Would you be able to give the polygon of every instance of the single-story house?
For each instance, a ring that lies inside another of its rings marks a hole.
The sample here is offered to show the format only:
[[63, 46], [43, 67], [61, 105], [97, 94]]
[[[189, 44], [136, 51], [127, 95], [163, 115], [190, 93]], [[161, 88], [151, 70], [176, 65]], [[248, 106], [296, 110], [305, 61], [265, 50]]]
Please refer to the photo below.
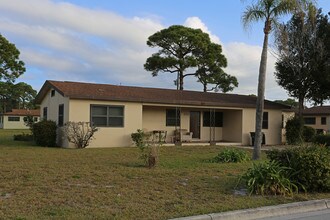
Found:
[[[249, 134], [255, 130], [255, 115], [256, 97], [244, 95], [215, 93], [208, 93], [193, 91], [181, 91], [168, 89], [137, 87], [62, 81], [46, 81], [36, 97], [36, 101], [40, 106], [42, 118], [56, 121], [59, 126], [63, 126], [68, 121], [82, 122], [81, 121], [89, 122], [100, 128], [95, 134], [95, 138], [88, 147], [119, 147], [132, 145], [131, 134], [139, 129], [152, 132], [165, 132], [167, 144], [174, 142], [175, 132], [179, 129], [184, 130], [191, 135], [191, 139], [185, 141], [200, 142], [227, 142], [238, 143], [249, 146], [251, 139]], [[265, 135], [267, 145], [276, 145], [282, 143], [282, 110], [291, 108], [265, 99], [265, 108], [263, 124], [263, 131]], [[59, 140], [60, 146], [69, 147], [68, 142]]]
[[32, 116], [34, 121], [38, 122], [40, 118], [40, 110], [38, 109], [33, 110], [25, 109], [13, 109], [11, 110], [13, 111], [0, 114], [0, 129], [29, 129], [25, 122], [26, 122], [28, 116]]
[[305, 125], [308, 126], [312, 127], [317, 130], [318, 133], [330, 133], [330, 106], [317, 106], [315, 107], [307, 108], [303, 110], [303, 117]]

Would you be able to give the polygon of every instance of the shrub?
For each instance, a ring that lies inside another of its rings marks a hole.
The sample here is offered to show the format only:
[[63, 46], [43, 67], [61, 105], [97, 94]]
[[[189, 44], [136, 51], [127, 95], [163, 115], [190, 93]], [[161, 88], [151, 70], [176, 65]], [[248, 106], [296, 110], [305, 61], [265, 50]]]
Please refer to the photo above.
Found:
[[229, 162], [237, 163], [245, 161], [247, 161], [250, 159], [247, 153], [243, 150], [236, 149], [232, 148], [227, 148], [218, 154], [212, 161], [218, 163], [231, 163]]
[[325, 134], [327, 135], [321, 134], [316, 135], [313, 139], [313, 143], [319, 144], [327, 146], [330, 146], [330, 134]]
[[44, 120], [37, 123], [33, 124], [32, 129], [34, 140], [35, 141], [37, 145], [41, 146], [54, 147], [56, 146], [56, 132], [57, 126], [55, 122], [53, 121], [48, 120]]
[[308, 191], [326, 192], [330, 190], [330, 150], [323, 146], [312, 145], [314, 146], [308, 146], [286, 149], [281, 151], [277, 150], [274, 150], [267, 152], [267, 156], [271, 161], [279, 163], [282, 166], [291, 168], [289, 174], [290, 178], [292, 182], [299, 183], [300, 190], [304, 188]]
[[33, 136], [32, 134], [28, 134], [22, 133], [24, 134], [18, 134], [13, 136], [14, 141], [33, 141]]
[[290, 119], [287, 121], [285, 129], [286, 129], [286, 139], [288, 144], [298, 144], [302, 143], [303, 139], [302, 137], [303, 129], [303, 124], [302, 120], [297, 117], [293, 117], [295, 118]]
[[77, 148], [86, 148], [89, 144], [92, 139], [93, 139], [94, 133], [98, 131], [98, 130], [95, 126], [91, 126], [89, 122], [67, 122], [64, 126], [63, 128], [64, 134], [69, 142], [73, 143]]
[[313, 128], [308, 126], [304, 126], [303, 129], [303, 140], [306, 142], [311, 142], [315, 136], [316, 134], [316, 130]]
[[135, 145], [139, 148], [141, 153], [140, 157], [144, 162], [147, 167], [151, 168], [156, 166], [158, 162], [159, 158], [159, 152], [158, 154], [159, 148], [160, 144], [161, 146], [162, 141], [157, 142], [151, 142], [150, 139], [151, 134], [145, 132], [140, 129], [138, 129], [136, 133], [131, 133], [131, 137]]
[[268, 162], [253, 163], [253, 167], [248, 169], [248, 170], [241, 178], [245, 183], [250, 194], [267, 195], [291, 195], [295, 192], [298, 192], [298, 188], [287, 176], [287, 168], [280, 166], [279, 162], [273, 161]]

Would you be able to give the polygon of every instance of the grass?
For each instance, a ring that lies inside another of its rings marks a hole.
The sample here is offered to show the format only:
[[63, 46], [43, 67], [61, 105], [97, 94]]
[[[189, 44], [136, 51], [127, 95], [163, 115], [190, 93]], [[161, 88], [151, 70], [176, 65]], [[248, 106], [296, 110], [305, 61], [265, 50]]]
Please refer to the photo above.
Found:
[[31, 143], [13, 142], [11, 136], [15, 133], [21, 133], [21, 131], [12, 131], [0, 130], [0, 159], [1, 163], [0, 176], [0, 219], [164, 219], [247, 208], [313, 199], [328, 198], [330, 194], [303, 194], [292, 197], [279, 197], [241, 196], [232, 194], [238, 178], [253, 162], [220, 164], [207, 162], [225, 148], [217, 146], [161, 147], [160, 164], [154, 169], [144, 168], [139, 158], [138, 148], [87, 149], [68, 149], [35, 147]]

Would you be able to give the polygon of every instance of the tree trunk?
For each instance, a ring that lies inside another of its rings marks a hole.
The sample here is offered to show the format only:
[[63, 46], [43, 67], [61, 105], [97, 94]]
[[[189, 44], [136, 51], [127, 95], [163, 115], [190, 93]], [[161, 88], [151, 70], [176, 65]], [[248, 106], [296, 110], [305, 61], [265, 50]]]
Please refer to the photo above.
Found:
[[205, 83], [203, 83], [203, 91], [206, 92], [207, 92], [207, 84]]
[[299, 96], [299, 101], [298, 99], [299, 104], [298, 111], [298, 116], [301, 120], [302, 118], [302, 112], [304, 108], [304, 97], [300, 96]]
[[180, 71], [179, 74], [179, 82], [180, 88], [178, 89], [183, 90], [183, 81], [184, 75], [183, 77], [183, 72]]
[[255, 135], [255, 139], [253, 155], [253, 160], [257, 160], [260, 159], [261, 152], [262, 134], [262, 127], [263, 117], [264, 103], [265, 85], [266, 75], [267, 61], [268, 39], [268, 32], [265, 32], [263, 46], [259, 70], [258, 91], [257, 101], [256, 106], [256, 116]]

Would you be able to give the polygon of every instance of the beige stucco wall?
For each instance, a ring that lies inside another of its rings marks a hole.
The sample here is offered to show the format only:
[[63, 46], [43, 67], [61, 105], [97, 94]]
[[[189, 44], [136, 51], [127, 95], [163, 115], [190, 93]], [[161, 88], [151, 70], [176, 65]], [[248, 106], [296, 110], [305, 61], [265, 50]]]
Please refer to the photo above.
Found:
[[[5, 129], [29, 129], [29, 127], [25, 125], [24, 121], [24, 117], [26, 116], [11, 116], [3, 115], [5, 116], [1, 116], [3, 121], [2, 122], [2, 128]], [[8, 121], [8, 117], [18, 117], [21, 119], [18, 121]], [[38, 119], [39, 121], [39, 116]]]
[[48, 108], [47, 115], [47, 120], [51, 120], [56, 122], [57, 124], [58, 122], [58, 115], [59, 105], [64, 104], [64, 123], [68, 121], [69, 115], [69, 98], [65, 97], [62, 96], [62, 95], [55, 91], [55, 94], [52, 98], [50, 92], [52, 91], [49, 91], [45, 97], [40, 105], [40, 109], [41, 119], [43, 116], [43, 111], [44, 107], [47, 107]]
[[132, 146], [131, 133], [138, 131], [136, 130], [142, 128], [142, 104], [138, 103], [117, 102], [101, 101], [79, 100], [70, 100], [69, 117], [70, 121], [74, 121], [78, 122], [81, 121], [90, 122], [90, 105], [113, 105], [124, 106], [124, 127], [99, 127], [99, 130], [95, 134], [95, 139], [91, 141], [90, 147], [115, 147]]
[[[262, 130], [265, 134], [266, 141], [266, 145], [277, 145], [282, 143], [282, 111], [280, 110], [273, 110], [265, 109], [265, 112], [268, 112], [268, 129], [262, 129]], [[254, 109], [244, 109], [243, 112], [243, 124], [242, 143], [245, 145], [250, 145], [251, 141], [250, 136], [250, 132], [254, 132], [255, 130], [255, 118], [256, 110]]]
[[230, 142], [235, 142], [240, 143], [242, 140], [242, 110], [226, 110], [224, 113], [223, 133], [223, 140]]
[[[306, 124], [306, 126], [309, 126], [315, 129], [322, 129], [328, 133], [330, 132], [330, 116], [325, 116], [313, 115], [315, 116], [311, 115], [313, 116], [304, 116], [304, 118], [307, 117], [315, 117], [315, 125]], [[321, 119], [322, 117], [326, 117], [326, 124], [324, 125], [321, 124]]]

